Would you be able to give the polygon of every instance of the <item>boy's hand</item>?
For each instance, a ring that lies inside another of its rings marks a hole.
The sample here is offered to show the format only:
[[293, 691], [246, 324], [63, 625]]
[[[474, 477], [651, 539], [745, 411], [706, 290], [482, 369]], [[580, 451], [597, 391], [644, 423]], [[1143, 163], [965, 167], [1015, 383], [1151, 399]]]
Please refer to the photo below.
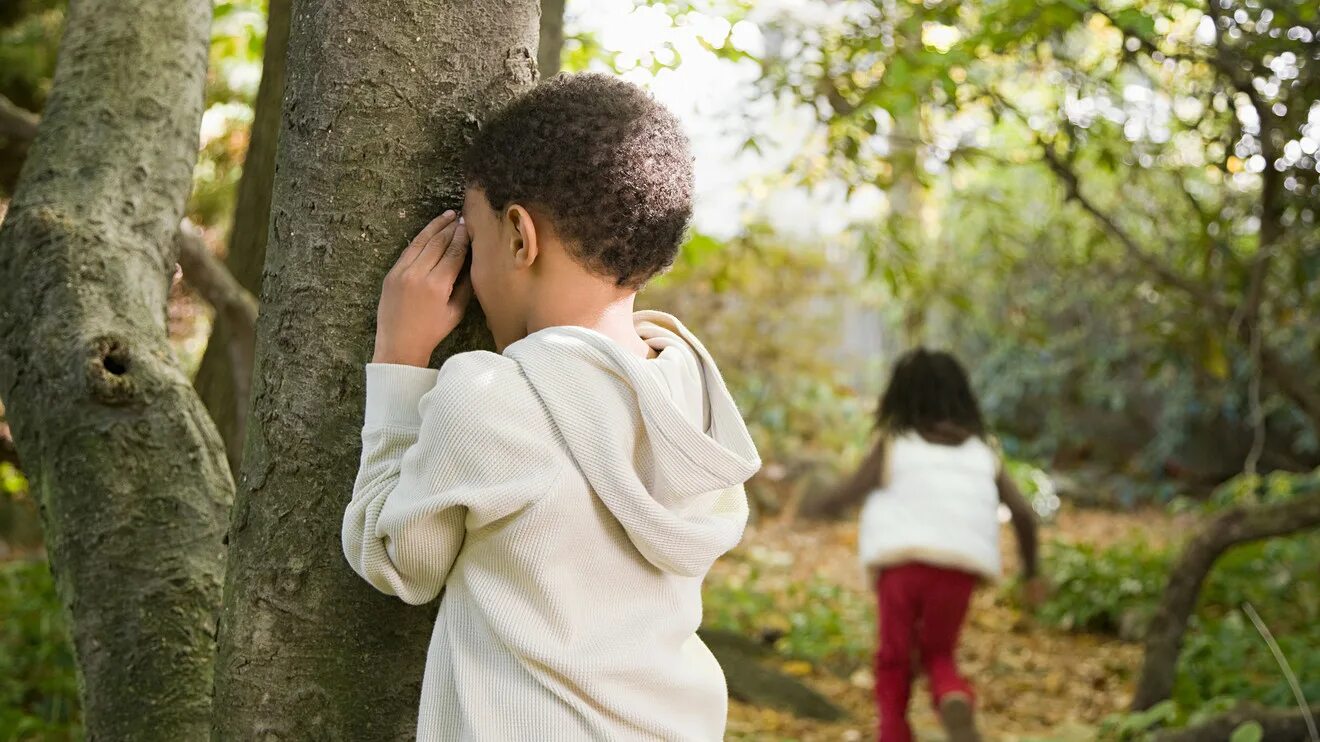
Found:
[[409, 244], [384, 280], [378, 314], [373, 362], [426, 367], [434, 350], [458, 325], [472, 295], [471, 281], [465, 278], [456, 284], [468, 253], [469, 241], [465, 226], [451, 209], [430, 222]]

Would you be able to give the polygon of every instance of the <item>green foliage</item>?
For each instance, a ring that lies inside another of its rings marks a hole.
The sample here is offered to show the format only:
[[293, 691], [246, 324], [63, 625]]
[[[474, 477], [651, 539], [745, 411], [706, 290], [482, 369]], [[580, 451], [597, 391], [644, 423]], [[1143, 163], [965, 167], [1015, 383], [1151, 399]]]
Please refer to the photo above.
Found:
[[837, 332], [840, 304], [833, 297], [853, 289], [844, 268], [829, 261], [819, 250], [787, 244], [757, 227], [725, 243], [706, 235], [694, 235], [671, 271], [646, 289], [641, 303], [671, 312], [690, 325], [719, 359], [727, 384], [735, 397], [763, 459], [764, 467], [748, 488], [756, 505], [773, 512], [809, 487], [824, 486], [820, 478], [837, 476], [843, 466], [859, 459], [869, 442], [873, 420], [874, 397], [858, 395], [843, 370], [845, 358]]
[[1178, 706], [1171, 700], [1166, 700], [1142, 711], [1110, 717], [1101, 727], [1102, 738], [1125, 740], [1142, 738], [1159, 727], [1173, 723], [1178, 717]]
[[[1112, 733], [1131, 736], [1160, 722], [1182, 724], [1237, 701], [1248, 700], [1283, 708], [1293, 704], [1293, 695], [1269, 648], [1240, 610], [1243, 603], [1251, 603], [1261, 614], [1302, 683], [1305, 696], [1320, 697], [1320, 541], [1320, 532], [1241, 545], [1223, 554], [1203, 585], [1199, 605], [1185, 638], [1171, 707], [1114, 720]], [[1161, 594], [1176, 552], [1129, 540], [1104, 549], [1055, 543], [1045, 550], [1044, 569], [1056, 590], [1041, 611], [1042, 620], [1066, 629], [1112, 633], [1138, 639]], [[1316, 473], [1301, 475], [1273, 475], [1265, 479], [1265, 497], [1271, 499], [1314, 493]], [[1242, 503], [1244, 489], [1259, 494], [1260, 478], [1245, 477], [1225, 485], [1216, 496], [1224, 502]]]
[[28, 491], [28, 483], [26, 477], [11, 462], [0, 462], [0, 492], [9, 498], [17, 498], [25, 495]]
[[60, 0], [12, 0], [0, 5], [0, 93], [20, 107], [30, 111], [40, 111], [49, 92], [64, 15], [64, 2]]
[[194, 175], [194, 189], [188, 205], [188, 215], [195, 223], [206, 226], [225, 227], [231, 219], [237, 185], [247, 147], [255, 97], [261, 77], [266, 26], [266, 3], [262, 0], [215, 0], [206, 88], [206, 105], [201, 132], [201, 147]]
[[[1252, 410], [1247, 391], [1257, 368], [1235, 325], [1208, 304], [1239, 307], [1247, 300], [1262, 245], [1273, 251], [1263, 278], [1261, 332], [1267, 345], [1304, 374], [1317, 353], [1316, 316], [1320, 311], [1320, 185], [1314, 144], [1320, 140], [1320, 66], [1309, 50], [1315, 36], [1314, 12], [1292, 1], [1236, 2], [1207, 6], [1171, 0], [1135, 3], [1009, 0], [995, 3], [842, 3], [830, 13], [765, 12], [754, 16], [771, 42], [761, 60], [765, 88], [815, 111], [826, 146], [803, 148], [793, 170], [802, 183], [836, 182], [884, 189], [894, 211], [867, 228], [861, 245], [875, 276], [902, 303], [926, 339], [953, 346], [974, 363], [992, 421], [1037, 445], [1036, 456], [1076, 451], [1155, 474], [1169, 460], [1208, 448], [1202, 428], [1230, 432], [1203, 456], [1209, 466], [1232, 467], [1243, 459]], [[1315, 461], [1320, 452], [1314, 421], [1267, 379], [1261, 402], [1274, 460]], [[1097, 446], [1096, 438], [1132, 442]]]
[[741, 578], [708, 582], [704, 594], [704, 619], [707, 626], [735, 632], [744, 636], [767, 638], [777, 653], [785, 659], [805, 661], [841, 674], [847, 674], [868, 663], [874, 647], [874, 607], [869, 600], [826, 580], [816, 578], [805, 582], [788, 580], [772, 569], [762, 569], [753, 555], [748, 571]]
[[1254, 721], [1250, 722], [1245, 722], [1234, 730], [1229, 738], [1229, 742], [1260, 742], [1263, 738], [1264, 733], [1262, 725], [1259, 722]]
[[1003, 455], [1003, 468], [1032, 506], [1038, 518], [1043, 521], [1049, 522], [1057, 512], [1061, 503], [1054, 481], [1045, 470], [1027, 461], [1019, 459], [1006, 452]]
[[1244, 474], [1234, 478], [1215, 489], [1209, 505], [1216, 508], [1237, 505], [1263, 504], [1283, 502], [1302, 497], [1320, 496], [1320, 468], [1307, 473], [1276, 471], [1264, 475]]
[[1067, 630], [1107, 633], [1134, 639], [1139, 636], [1164, 585], [1170, 560], [1167, 551], [1158, 551], [1142, 542], [1134, 541], [1106, 549], [1083, 544], [1074, 545], [1055, 542], [1048, 545], [1044, 552], [1044, 571], [1054, 589], [1051, 599], [1040, 609], [1040, 616], [1046, 622]]
[[0, 742], [78, 740], [82, 738], [77, 678], [72, 649], [65, 626], [63, 612], [46, 562], [33, 560], [0, 564], [0, 614], [5, 618], [0, 624]]

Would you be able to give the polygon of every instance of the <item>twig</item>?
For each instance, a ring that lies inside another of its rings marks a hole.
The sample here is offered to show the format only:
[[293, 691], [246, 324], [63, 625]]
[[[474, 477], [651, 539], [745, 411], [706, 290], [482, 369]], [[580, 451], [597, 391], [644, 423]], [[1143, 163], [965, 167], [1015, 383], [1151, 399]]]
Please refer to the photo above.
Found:
[[179, 249], [178, 259], [185, 279], [216, 311], [227, 319], [230, 329], [228, 352], [230, 356], [234, 390], [235, 420], [241, 430], [245, 424], [255, 348], [256, 326], [258, 311], [258, 301], [207, 248], [197, 227], [185, 219], [180, 224], [176, 239]]
[[1320, 742], [1320, 733], [1317, 729], [1316, 723], [1299, 683], [1295, 675], [1272, 634], [1250, 602], [1244, 602], [1242, 607], [1268, 646], [1291, 688], [1297, 703], [1305, 720], [1312, 742]]
[[4, 96], [0, 94], [0, 135], [8, 139], [23, 142], [30, 142], [37, 135], [39, 117], [35, 114], [20, 107]]

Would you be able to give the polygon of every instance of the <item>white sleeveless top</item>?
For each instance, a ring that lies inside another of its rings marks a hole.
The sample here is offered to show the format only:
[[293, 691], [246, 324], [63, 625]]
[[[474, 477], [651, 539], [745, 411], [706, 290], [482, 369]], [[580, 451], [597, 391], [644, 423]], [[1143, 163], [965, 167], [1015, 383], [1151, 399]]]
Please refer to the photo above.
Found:
[[882, 486], [870, 493], [860, 518], [859, 546], [861, 561], [868, 567], [887, 567], [910, 561], [963, 570], [994, 581], [1001, 576], [997, 490], [998, 457], [980, 437], [972, 437], [957, 446], [929, 443], [914, 432], [891, 439], [885, 460], [886, 470]]

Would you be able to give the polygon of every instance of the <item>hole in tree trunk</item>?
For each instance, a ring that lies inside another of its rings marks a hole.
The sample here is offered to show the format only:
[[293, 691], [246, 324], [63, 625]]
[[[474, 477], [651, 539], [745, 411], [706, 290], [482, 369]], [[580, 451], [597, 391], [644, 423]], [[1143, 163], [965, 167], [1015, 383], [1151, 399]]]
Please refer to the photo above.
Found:
[[129, 358], [124, 349], [115, 344], [107, 351], [102, 362], [104, 367], [107, 372], [113, 375], [117, 376], [125, 374], [129, 369]]
[[116, 336], [102, 336], [93, 340], [86, 366], [87, 377], [92, 395], [101, 402], [118, 405], [133, 402], [138, 395], [134, 382], [134, 376], [129, 375], [133, 362], [128, 343]]

